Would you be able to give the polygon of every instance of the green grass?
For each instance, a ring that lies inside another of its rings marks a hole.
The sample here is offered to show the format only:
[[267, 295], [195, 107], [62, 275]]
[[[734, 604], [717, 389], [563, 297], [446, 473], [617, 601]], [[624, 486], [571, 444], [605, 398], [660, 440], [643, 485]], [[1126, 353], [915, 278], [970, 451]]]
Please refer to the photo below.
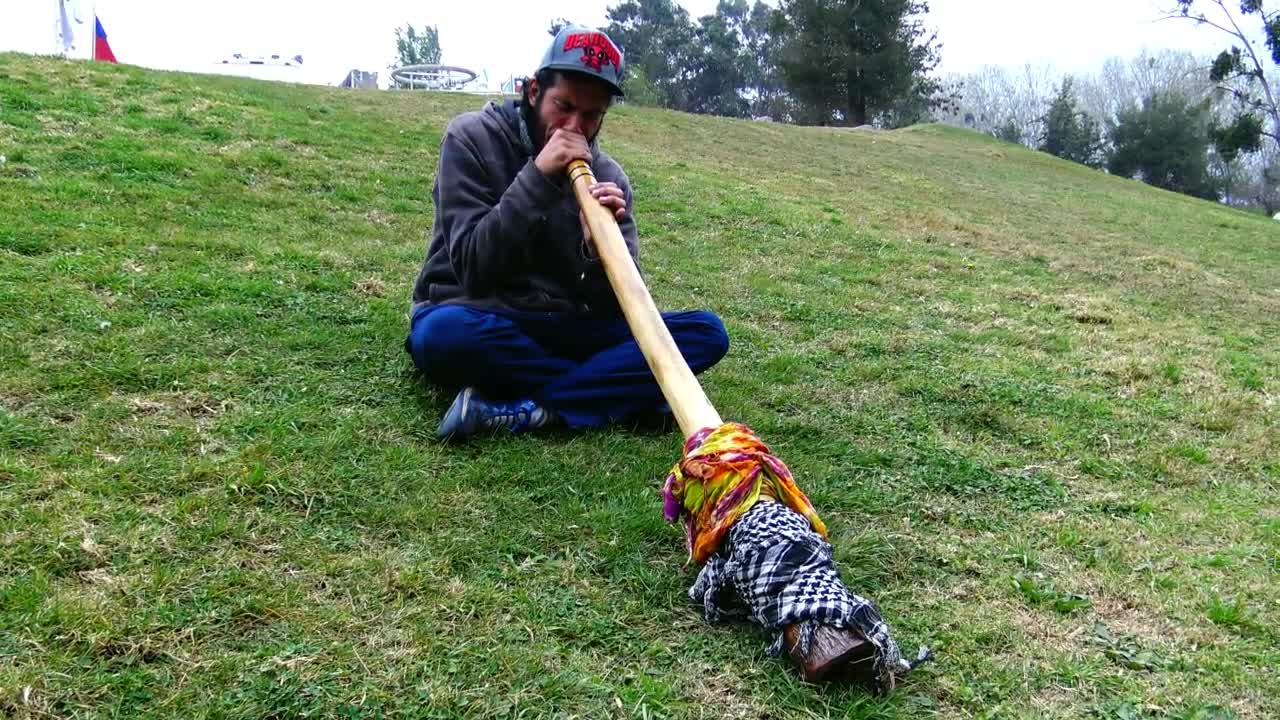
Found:
[[1279, 716], [1280, 432], [1280, 233], [1273, 221], [1117, 179], [964, 131], [928, 125], [890, 133], [774, 126], [619, 106], [602, 136], [634, 180], [645, 273], [662, 308], [708, 307], [724, 316], [734, 345], [703, 382], [723, 415], [752, 425], [793, 468], [825, 518], [848, 583], [878, 601], [906, 647], [934, 646], [938, 656], [884, 700], [802, 684], [748, 627], [708, 627], [686, 600], [681, 534], [661, 521], [656, 487], [678, 452], [680, 437], [618, 431], [501, 439], [453, 449], [429, 437], [449, 398], [422, 384], [402, 350], [409, 290], [424, 253], [437, 146], [448, 119], [483, 102], [465, 95], [355, 92], [0, 55], [0, 392], [0, 715], [12, 717], [218, 717], [1263, 718]]

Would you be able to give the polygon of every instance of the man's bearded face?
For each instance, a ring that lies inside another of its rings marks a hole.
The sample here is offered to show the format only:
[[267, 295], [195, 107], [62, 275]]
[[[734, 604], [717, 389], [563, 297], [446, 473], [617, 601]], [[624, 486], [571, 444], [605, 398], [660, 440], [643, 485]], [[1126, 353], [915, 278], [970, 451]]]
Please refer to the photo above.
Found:
[[541, 148], [558, 129], [566, 129], [584, 135], [590, 143], [594, 140], [601, 128], [613, 95], [604, 84], [593, 78], [573, 73], [562, 73], [556, 83], [548, 87], [541, 87], [536, 80], [531, 81], [530, 92], [531, 111], [530, 116], [532, 140]]

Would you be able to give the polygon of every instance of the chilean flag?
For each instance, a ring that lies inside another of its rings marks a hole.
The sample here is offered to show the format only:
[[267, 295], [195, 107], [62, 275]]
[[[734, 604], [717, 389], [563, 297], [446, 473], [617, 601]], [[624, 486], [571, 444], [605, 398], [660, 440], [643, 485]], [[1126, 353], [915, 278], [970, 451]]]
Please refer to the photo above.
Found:
[[117, 63], [116, 59], [109, 44], [106, 33], [100, 21], [95, 15], [96, 32], [94, 58], [95, 60], [108, 62]]

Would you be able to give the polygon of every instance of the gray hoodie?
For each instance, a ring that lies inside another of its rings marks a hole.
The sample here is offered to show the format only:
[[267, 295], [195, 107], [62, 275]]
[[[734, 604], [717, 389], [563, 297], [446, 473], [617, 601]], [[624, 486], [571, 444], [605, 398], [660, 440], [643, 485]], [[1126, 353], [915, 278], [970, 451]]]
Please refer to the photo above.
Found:
[[[619, 313], [618, 305], [594, 250], [585, 243], [578, 216], [578, 205], [566, 178], [547, 179], [533, 164], [534, 151], [515, 100], [499, 105], [491, 101], [480, 111], [461, 114], [448, 125], [442, 142], [433, 195], [436, 210], [431, 240], [413, 290], [411, 312], [426, 305], [452, 303], [485, 308], [546, 312]], [[598, 180], [615, 182], [624, 192], [628, 213], [618, 223], [634, 260], [637, 256], [637, 239], [629, 180], [618, 164], [593, 143], [593, 170]]]

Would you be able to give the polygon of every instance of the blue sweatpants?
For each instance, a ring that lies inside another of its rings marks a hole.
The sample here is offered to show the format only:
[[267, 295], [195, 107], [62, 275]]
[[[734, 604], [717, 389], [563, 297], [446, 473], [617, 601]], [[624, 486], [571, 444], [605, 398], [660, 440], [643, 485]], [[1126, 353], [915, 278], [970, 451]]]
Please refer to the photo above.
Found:
[[[657, 411], [663, 404], [662, 393], [624, 318], [485, 310], [454, 305], [437, 305], [420, 308], [413, 317], [406, 346], [415, 364], [430, 381], [450, 389], [471, 385], [494, 399], [531, 399], [560, 414], [570, 428], [595, 427]], [[666, 312], [662, 315], [681, 353], [695, 374], [714, 366], [727, 352], [729, 341], [722, 321], [707, 311]]]

